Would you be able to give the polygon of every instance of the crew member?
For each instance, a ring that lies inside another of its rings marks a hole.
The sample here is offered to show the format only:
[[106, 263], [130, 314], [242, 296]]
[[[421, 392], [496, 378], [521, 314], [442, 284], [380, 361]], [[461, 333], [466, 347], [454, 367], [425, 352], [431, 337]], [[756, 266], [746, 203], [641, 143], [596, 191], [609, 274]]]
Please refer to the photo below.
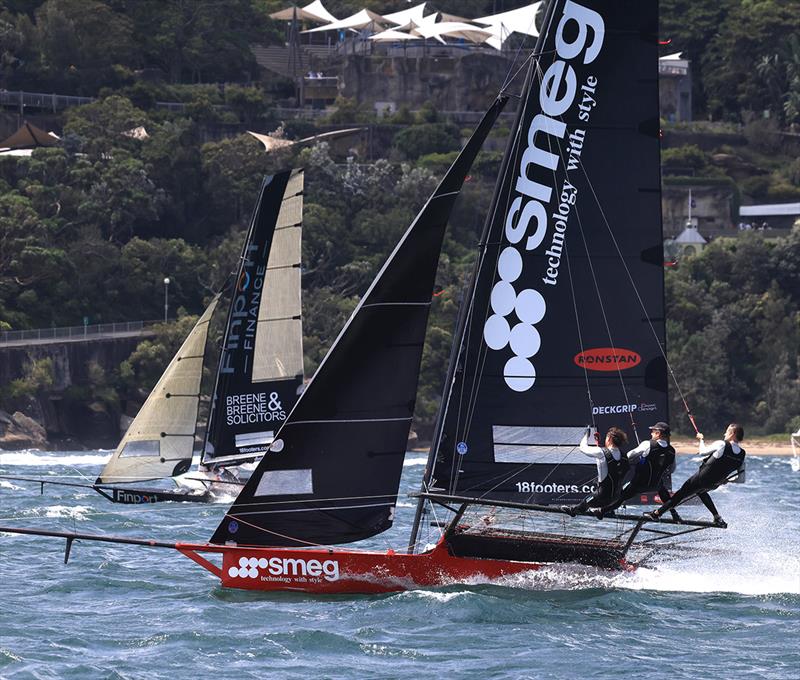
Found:
[[627, 457], [622, 456], [620, 449], [627, 441], [627, 436], [621, 428], [611, 427], [606, 434], [604, 447], [590, 446], [588, 442], [591, 431], [588, 427], [580, 443], [580, 451], [588, 456], [595, 458], [596, 462], [598, 478], [598, 487], [596, 492], [574, 506], [562, 506], [562, 510], [574, 518], [578, 513], [584, 512], [590, 507], [601, 508], [616, 501], [620, 495], [623, 479], [628, 469]]
[[711, 513], [716, 525], [725, 528], [727, 524], [720, 515], [708, 492], [727, 482], [732, 473], [742, 470], [746, 451], [739, 445], [744, 436], [742, 425], [731, 423], [725, 431], [723, 440], [718, 440], [706, 447], [702, 433], [697, 433], [700, 454], [707, 454], [702, 462], [699, 470], [687, 480], [673, 496], [652, 513], [645, 513], [645, 517], [658, 520], [665, 511], [677, 506], [691, 496], [696, 494]]
[[[651, 439], [643, 442], [627, 454], [628, 461], [633, 470], [633, 477], [623, 488], [620, 498], [615, 502], [596, 511], [598, 516], [601, 520], [604, 515], [611, 515], [623, 503], [637, 494], [651, 490], [656, 489], [662, 502], [669, 500], [671, 496], [664, 479], [675, 470], [675, 451], [670, 442], [670, 426], [665, 422], [661, 421], [650, 427]], [[670, 513], [677, 522], [681, 519], [673, 508]]]

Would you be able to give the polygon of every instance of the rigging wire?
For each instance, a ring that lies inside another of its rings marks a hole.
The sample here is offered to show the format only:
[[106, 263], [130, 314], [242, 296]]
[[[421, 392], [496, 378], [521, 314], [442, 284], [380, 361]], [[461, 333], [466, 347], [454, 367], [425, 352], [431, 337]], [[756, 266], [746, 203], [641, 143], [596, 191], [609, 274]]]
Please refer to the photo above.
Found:
[[684, 394], [682, 390], [659, 337], [645, 306], [630, 270], [625, 260], [607, 217], [601, 205], [593, 184], [581, 162], [581, 168], [590, 190], [602, 217], [604, 223], [625, 270], [637, 299], [655, 339], [660, 352], [665, 361], [669, 371], [691, 423], [697, 434], [699, 430]]

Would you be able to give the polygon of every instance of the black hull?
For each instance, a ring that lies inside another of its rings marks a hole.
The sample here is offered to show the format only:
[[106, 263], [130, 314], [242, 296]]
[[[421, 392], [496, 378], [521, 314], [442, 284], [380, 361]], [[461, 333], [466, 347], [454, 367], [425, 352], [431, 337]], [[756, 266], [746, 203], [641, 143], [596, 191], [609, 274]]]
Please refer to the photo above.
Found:
[[163, 491], [158, 489], [124, 488], [93, 486], [92, 488], [107, 499], [114, 503], [138, 505], [172, 501], [172, 502], [213, 503], [215, 499], [212, 493], [208, 490], [201, 493]]
[[508, 530], [484, 530], [479, 534], [465, 533], [457, 530], [446, 537], [446, 543], [453, 556], [541, 563], [575, 563], [612, 570], [625, 568], [626, 547], [624, 543], [612, 540], [602, 540], [542, 533], [519, 532]]

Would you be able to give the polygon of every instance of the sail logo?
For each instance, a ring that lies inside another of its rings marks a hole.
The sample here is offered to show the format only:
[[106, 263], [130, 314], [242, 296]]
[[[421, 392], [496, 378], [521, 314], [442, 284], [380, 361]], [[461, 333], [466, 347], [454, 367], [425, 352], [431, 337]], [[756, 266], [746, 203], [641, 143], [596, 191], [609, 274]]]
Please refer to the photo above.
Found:
[[[266, 269], [265, 264], [258, 265], [255, 257], [259, 247], [250, 243], [247, 247], [241, 271], [234, 293], [224, 349], [221, 360], [220, 373], [227, 374], [249, 371], [250, 357], [254, 350], [259, 311]], [[237, 351], [240, 355], [241, 365], [237, 365]]]
[[[604, 21], [599, 13], [570, 0], [564, 4], [555, 37], [555, 50], [557, 57], [540, 78], [539, 103], [542, 112], [532, 118], [526, 134], [527, 145], [519, 156], [519, 171], [512, 195], [516, 193], [505, 218], [504, 233], [509, 245], [503, 248], [497, 260], [497, 280], [490, 294], [491, 314], [485, 322], [483, 336], [487, 347], [498, 352], [509, 346], [514, 355], [504, 364], [503, 375], [506, 386], [517, 392], [525, 392], [533, 387], [536, 377], [535, 367], [531, 360], [541, 349], [541, 336], [536, 327], [546, 317], [547, 305], [544, 296], [534, 288], [517, 289], [525, 266], [523, 255], [538, 250], [547, 235], [549, 216], [555, 220], [551, 246], [541, 257], [549, 266], [543, 283], [556, 286], [562, 250], [565, 245], [567, 220], [577, 199], [577, 189], [565, 178], [555, 208], [549, 208], [554, 192], [554, 176], [559, 164], [559, 155], [549, 150], [558, 139], [564, 140], [567, 125], [560, 119], [573, 104], [578, 93], [577, 76], [569, 62], [580, 58], [584, 65], [591, 64], [600, 53], [605, 33]], [[538, 167], [542, 177], [550, 177], [549, 185], [531, 178], [531, 172]], [[591, 75], [580, 91], [593, 90], [598, 80]], [[508, 319], [513, 311], [518, 321], [512, 327]]]
[[[339, 563], [335, 560], [324, 560], [274, 557], [270, 558], [241, 557], [238, 562], [238, 566], [234, 565], [228, 569], [228, 576], [232, 578], [247, 578], [271, 580], [275, 577], [284, 578], [288, 577], [297, 578], [317, 578], [321, 577], [330, 582], [338, 580], [340, 576]], [[266, 571], [266, 575], [262, 575], [262, 571]]]
[[285, 420], [287, 415], [282, 406], [278, 392], [257, 393], [230, 395], [226, 398], [225, 407], [226, 422], [230, 426], [237, 425], [254, 424]]
[[626, 370], [634, 367], [641, 363], [641, 357], [638, 353], [631, 350], [616, 348], [597, 348], [582, 351], [574, 356], [574, 363], [582, 368], [594, 371], [613, 371]]

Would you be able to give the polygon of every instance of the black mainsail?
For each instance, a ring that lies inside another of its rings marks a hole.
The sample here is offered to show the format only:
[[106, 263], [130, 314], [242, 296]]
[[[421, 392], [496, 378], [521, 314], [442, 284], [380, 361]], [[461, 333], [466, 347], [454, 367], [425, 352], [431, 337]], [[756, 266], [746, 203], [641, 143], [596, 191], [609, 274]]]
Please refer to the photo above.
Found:
[[214, 390], [207, 434], [201, 462], [205, 465], [227, 464], [259, 457], [265, 452], [296, 401], [303, 384], [303, 365], [300, 281], [303, 173], [297, 169], [265, 177], [246, 238], [233, 288]]
[[415, 403], [420, 362], [441, 246], [450, 212], [475, 157], [506, 101], [506, 96], [496, 100], [425, 206], [401, 239], [346, 324], [249, 481], [213, 535], [211, 542], [250, 545], [295, 546], [344, 543], [372, 536], [391, 527], [405, 451]]
[[595, 476], [593, 463], [576, 449], [586, 425], [593, 425], [602, 432], [613, 424], [625, 428], [634, 444], [650, 423], [668, 419], [663, 290], [657, 40], [658, 3], [635, 0], [553, 1], [549, 9], [536, 60], [530, 69], [518, 120], [499, 181], [470, 296], [465, 325], [454, 355], [456, 363], [451, 384], [447, 385], [425, 491], [523, 503], [566, 503], [585, 497]]

